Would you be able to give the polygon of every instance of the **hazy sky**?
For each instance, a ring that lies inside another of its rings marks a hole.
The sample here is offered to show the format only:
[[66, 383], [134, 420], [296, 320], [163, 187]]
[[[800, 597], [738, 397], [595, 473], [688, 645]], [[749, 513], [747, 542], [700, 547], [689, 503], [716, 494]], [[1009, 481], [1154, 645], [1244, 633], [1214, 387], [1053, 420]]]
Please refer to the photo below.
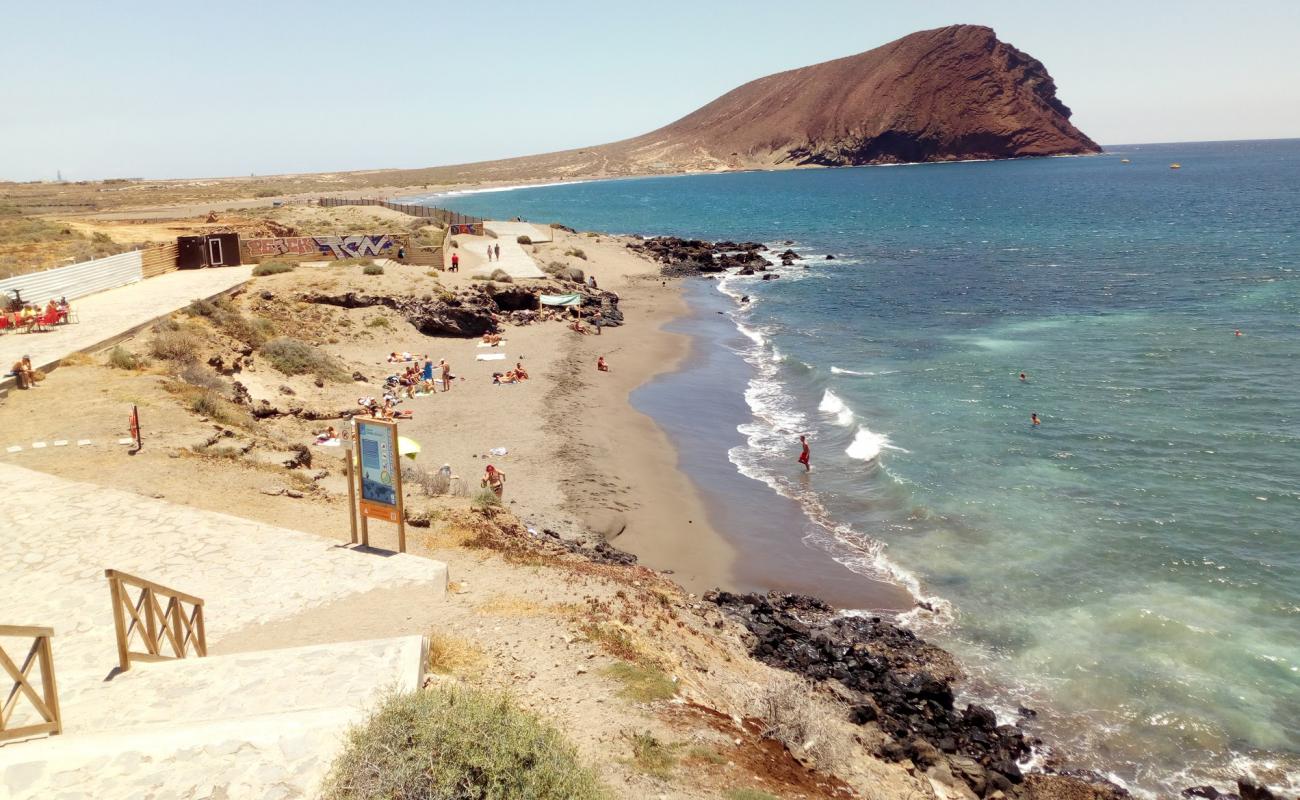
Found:
[[866, 50], [913, 31], [956, 23], [981, 23], [1046, 64], [1078, 126], [1101, 144], [1300, 136], [1300, 0], [1095, 1], [1082, 3], [876, 0], [584, 2], [368, 2], [263, 0], [250, 2], [4, 0], [0, 71], [0, 179], [88, 178], [240, 175], [449, 164], [603, 143], [649, 131], [756, 77]]

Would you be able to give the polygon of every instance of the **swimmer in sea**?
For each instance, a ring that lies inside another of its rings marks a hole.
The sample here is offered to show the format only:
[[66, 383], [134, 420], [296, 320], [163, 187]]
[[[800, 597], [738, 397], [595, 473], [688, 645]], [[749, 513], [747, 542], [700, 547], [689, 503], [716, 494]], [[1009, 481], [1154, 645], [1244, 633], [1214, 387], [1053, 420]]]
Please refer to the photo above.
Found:
[[1234, 333], [1234, 335], [1239, 337], [1243, 335], [1240, 329], [1236, 329]]
[[1019, 372], [1019, 380], [1022, 382], [1027, 382], [1027, 375], [1025, 372], [1021, 372], [1020, 374]]
[[805, 471], [810, 471], [810, 449], [805, 435], [801, 435], [800, 440], [802, 448], [798, 461], [805, 466]]
[[1040, 420], [1035, 411], [1031, 415], [1031, 421], [1032, 425], [1036, 427], [1040, 425]]

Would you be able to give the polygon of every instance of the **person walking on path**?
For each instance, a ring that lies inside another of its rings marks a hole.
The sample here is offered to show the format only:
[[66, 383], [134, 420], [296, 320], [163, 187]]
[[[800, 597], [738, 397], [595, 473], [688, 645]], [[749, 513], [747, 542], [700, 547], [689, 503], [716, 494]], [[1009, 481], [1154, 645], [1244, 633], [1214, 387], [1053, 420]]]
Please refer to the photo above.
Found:
[[458, 253], [453, 253], [451, 256], [451, 265], [450, 272], [458, 272], [459, 264], [459, 257]]
[[487, 247], [487, 257], [489, 264], [493, 259], [493, 252], [492, 245], [489, 244]]
[[500, 256], [500, 249], [499, 244], [493, 245], [494, 250], [495, 260], [499, 262]]
[[800, 435], [801, 453], [798, 459], [798, 462], [805, 466], [805, 471], [810, 471], [810, 448], [805, 435]]
[[484, 476], [481, 481], [481, 487], [490, 489], [496, 496], [500, 500], [503, 496], [505, 478], [504, 473], [496, 469], [493, 465], [489, 464], [486, 468]]

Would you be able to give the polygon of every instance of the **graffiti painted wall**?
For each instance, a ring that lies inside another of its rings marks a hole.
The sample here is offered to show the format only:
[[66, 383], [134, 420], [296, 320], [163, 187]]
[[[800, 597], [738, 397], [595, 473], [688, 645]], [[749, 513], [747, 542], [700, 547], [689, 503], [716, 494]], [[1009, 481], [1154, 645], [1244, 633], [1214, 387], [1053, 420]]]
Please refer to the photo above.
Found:
[[449, 235], [471, 235], [480, 236], [484, 235], [483, 223], [479, 223], [463, 224], [453, 224], [449, 226]]
[[373, 257], [396, 257], [398, 249], [408, 248], [407, 237], [387, 235], [356, 235], [350, 236], [289, 237], [256, 239], [240, 239], [246, 260], [254, 260], [285, 255], [291, 255], [338, 259]]

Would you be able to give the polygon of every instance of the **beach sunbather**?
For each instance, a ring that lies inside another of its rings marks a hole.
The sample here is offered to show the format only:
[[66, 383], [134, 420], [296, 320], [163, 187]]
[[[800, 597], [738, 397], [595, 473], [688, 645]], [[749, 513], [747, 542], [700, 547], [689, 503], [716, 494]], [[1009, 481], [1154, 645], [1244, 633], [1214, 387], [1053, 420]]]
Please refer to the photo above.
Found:
[[606, 372], [610, 371], [608, 365], [605, 360], [603, 356], [599, 356], [597, 362], [597, 367], [598, 371]]
[[522, 366], [522, 362], [516, 362], [515, 373], [520, 380], [528, 380], [529, 376], [526, 370]]

